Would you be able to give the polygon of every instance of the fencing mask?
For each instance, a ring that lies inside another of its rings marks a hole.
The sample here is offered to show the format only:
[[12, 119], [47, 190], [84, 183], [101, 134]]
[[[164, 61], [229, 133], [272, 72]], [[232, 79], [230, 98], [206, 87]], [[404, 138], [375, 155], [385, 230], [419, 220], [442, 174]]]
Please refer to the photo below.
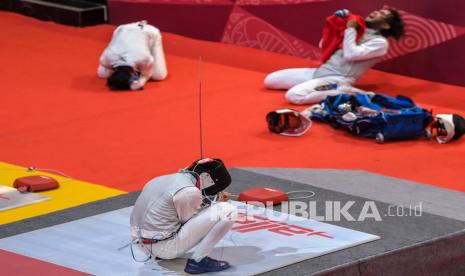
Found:
[[291, 109], [278, 109], [267, 114], [266, 119], [268, 125], [268, 129], [272, 132], [287, 136], [300, 136], [304, 134], [308, 131], [312, 124], [311, 120], [303, 115], [299, 112], [295, 110]]
[[431, 127], [436, 130], [437, 134], [436, 139], [438, 143], [443, 144], [447, 143], [453, 140], [457, 140], [462, 137], [465, 133], [465, 119], [461, 116], [457, 114], [437, 114], [434, 122]]
[[198, 175], [200, 179], [200, 183], [198, 188], [202, 190], [202, 193], [208, 196], [215, 195], [220, 192], [227, 188], [231, 182], [231, 177], [224, 164], [222, 160], [218, 159], [208, 158], [203, 158], [192, 163], [186, 170], [191, 171]]

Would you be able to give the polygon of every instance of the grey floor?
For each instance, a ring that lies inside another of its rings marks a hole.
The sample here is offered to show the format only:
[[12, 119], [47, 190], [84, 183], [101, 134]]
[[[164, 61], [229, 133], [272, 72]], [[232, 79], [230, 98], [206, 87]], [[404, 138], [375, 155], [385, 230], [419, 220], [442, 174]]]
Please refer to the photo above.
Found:
[[[230, 170], [234, 180], [229, 189], [234, 195], [245, 189], [262, 185], [279, 188], [285, 191], [313, 191], [315, 196], [300, 201], [312, 201], [316, 207], [316, 214], [325, 214], [325, 202], [338, 202], [342, 205], [348, 202], [354, 202], [349, 213], [355, 217], [362, 212], [363, 207], [369, 202], [375, 206], [381, 217], [381, 222], [371, 218], [361, 221], [349, 221], [343, 218], [339, 221], [327, 221], [327, 223], [380, 236], [380, 240], [375, 241], [307, 260], [265, 273], [263, 275], [309, 275], [313, 274], [336, 275], [465, 275], [465, 200], [465, 194], [398, 179], [361, 171], [298, 169], [271, 169], [243, 168]], [[91, 203], [50, 214], [5, 225], [0, 228], [0, 238], [7, 237], [50, 226], [130, 206], [134, 204], [138, 192]], [[421, 205], [421, 215], [417, 216], [410, 209]], [[296, 197], [307, 195], [298, 193], [291, 196]], [[395, 213], [402, 209], [402, 216]], [[274, 208], [280, 210], [279, 205]]]

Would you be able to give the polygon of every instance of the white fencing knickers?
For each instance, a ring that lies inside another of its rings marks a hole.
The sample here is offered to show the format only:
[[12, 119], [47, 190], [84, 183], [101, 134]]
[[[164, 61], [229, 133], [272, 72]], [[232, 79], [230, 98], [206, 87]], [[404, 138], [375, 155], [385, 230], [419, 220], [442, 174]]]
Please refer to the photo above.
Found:
[[[294, 68], [292, 69], [285, 69], [270, 73], [265, 79], [264, 83], [266, 88], [273, 89], [288, 89], [285, 96], [287, 101], [294, 104], [308, 104], [320, 102], [328, 96], [332, 96], [344, 93], [363, 93], [366, 92], [351, 86], [353, 80], [340, 76], [330, 76], [318, 78], [312, 78], [316, 70], [315, 68]], [[337, 84], [337, 88], [335, 89], [320, 91], [315, 90], [317, 87], [331, 84]]]
[[216, 244], [224, 237], [234, 224], [237, 218], [237, 208], [226, 202], [222, 202], [213, 204], [188, 220], [175, 235], [171, 238], [151, 244], [145, 244], [140, 246], [146, 247], [144, 251], [151, 253], [153, 257], [158, 257], [164, 259], [173, 259], [179, 257], [198, 244], [191, 258], [198, 262], [208, 255], [213, 249]]

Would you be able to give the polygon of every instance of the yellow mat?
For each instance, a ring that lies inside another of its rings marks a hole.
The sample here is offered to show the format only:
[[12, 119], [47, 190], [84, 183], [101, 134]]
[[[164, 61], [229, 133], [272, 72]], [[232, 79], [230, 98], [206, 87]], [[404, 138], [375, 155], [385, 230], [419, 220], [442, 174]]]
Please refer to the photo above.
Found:
[[40, 192], [40, 194], [51, 197], [51, 200], [46, 201], [24, 206], [4, 211], [0, 211], [0, 225], [57, 211], [95, 201], [127, 193], [123, 191], [103, 186], [64, 177], [56, 174], [39, 171], [28, 171], [26, 168], [9, 164], [0, 161], [0, 185], [8, 186], [12, 187], [15, 179], [19, 177], [34, 175], [44, 175], [49, 176], [57, 180], [61, 184], [58, 189], [48, 191]]

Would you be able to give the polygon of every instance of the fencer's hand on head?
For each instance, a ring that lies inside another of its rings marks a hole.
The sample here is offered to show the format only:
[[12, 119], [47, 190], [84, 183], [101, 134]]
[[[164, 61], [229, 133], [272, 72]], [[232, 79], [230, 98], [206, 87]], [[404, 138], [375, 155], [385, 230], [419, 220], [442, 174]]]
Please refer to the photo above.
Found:
[[224, 192], [218, 192], [218, 197], [217, 201], [224, 202], [229, 201], [231, 197], [231, 193], [227, 192], [222, 191]]
[[360, 26], [357, 22], [357, 21], [353, 19], [348, 21], [346, 26], [348, 27], [346, 28], [355, 28], [357, 30]]
[[342, 9], [337, 11], [333, 14], [340, 17], [345, 17], [351, 12], [347, 9]]

